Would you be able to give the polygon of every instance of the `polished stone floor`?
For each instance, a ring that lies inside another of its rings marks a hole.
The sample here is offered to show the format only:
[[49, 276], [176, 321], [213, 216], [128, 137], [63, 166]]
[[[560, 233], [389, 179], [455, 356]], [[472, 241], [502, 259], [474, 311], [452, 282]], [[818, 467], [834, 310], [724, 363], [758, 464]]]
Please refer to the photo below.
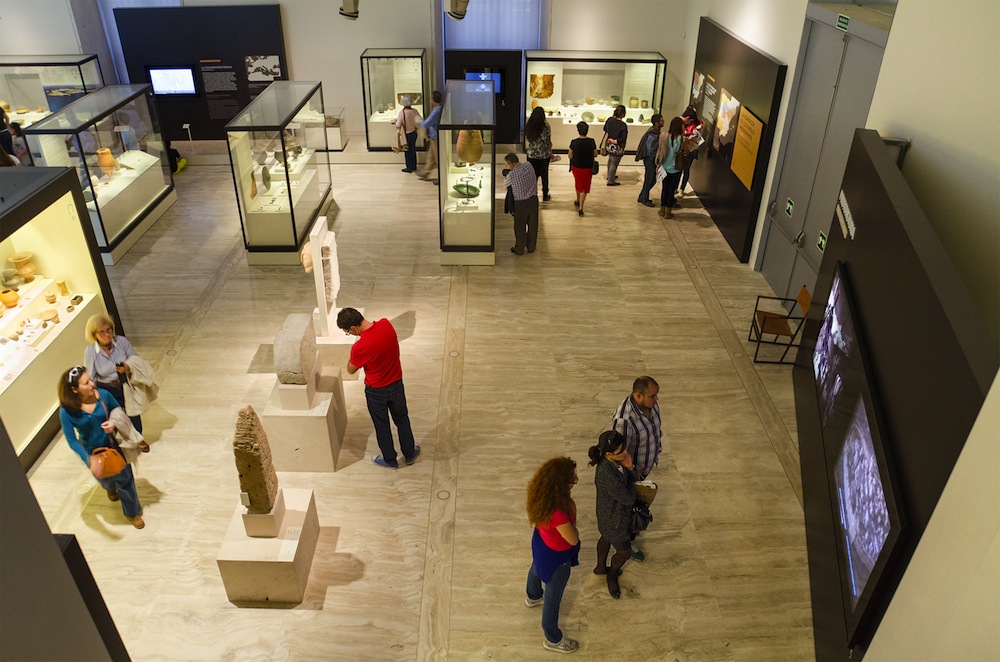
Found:
[[[495, 267], [440, 267], [437, 188], [389, 165], [333, 165], [333, 225], [338, 238], [342, 286], [338, 304], [363, 308], [371, 319], [390, 318], [399, 332], [411, 420], [423, 453], [414, 465], [390, 473], [369, 461], [377, 448], [360, 381], [345, 381], [349, 422], [337, 473], [278, 473], [283, 487], [314, 489], [322, 530], [304, 602], [292, 608], [246, 608], [228, 602], [215, 559], [240, 496], [231, 447], [236, 411], [247, 403], [263, 411], [273, 385], [271, 342], [285, 315], [315, 307], [311, 277], [297, 267], [248, 267], [228, 166], [191, 166], [176, 178], [178, 201], [120, 263], [108, 269], [128, 338], [158, 369], [161, 397], [143, 418], [152, 449], [136, 470], [147, 527], [135, 531], [59, 437], [30, 472], [30, 482], [53, 531], [76, 534], [133, 660], [536, 660], [554, 656], [541, 648], [540, 611], [523, 606], [531, 530], [524, 514], [524, 488], [534, 469], [547, 458], [566, 454], [578, 461], [577, 499], [583, 550], [563, 600], [561, 627], [581, 644], [577, 660], [804, 660], [813, 658], [806, 553], [790, 369], [752, 364], [745, 334], [757, 294], [772, 294], [761, 275], [738, 262], [693, 195], [671, 221], [636, 203], [639, 171], [623, 166], [621, 187], [595, 185], [583, 219], [574, 212], [571, 175], [553, 166], [552, 202], [542, 205], [538, 251], [514, 257], [510, 217], [497, 214]], [[617, 602], [591, 571], [597, 537], [592, 476], [585, 453], [641, 374], [657, 378], [666, 433], [653, 525], [640, 539], [647, 559], [627, 564]]]

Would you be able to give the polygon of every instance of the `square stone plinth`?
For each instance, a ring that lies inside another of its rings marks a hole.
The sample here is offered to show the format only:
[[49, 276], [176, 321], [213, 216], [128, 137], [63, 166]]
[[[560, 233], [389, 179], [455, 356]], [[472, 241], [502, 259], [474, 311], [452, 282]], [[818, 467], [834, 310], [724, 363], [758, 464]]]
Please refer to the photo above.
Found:
[[278, 536], [273, 538], [251, 538], [246, 536], [242, 516], [245, 509], [238, 504], [217, 558], [217, 562], [229, 600], [235, 603], [300, 603], [303, 598], [319, 534], [319, 523], [312, 489], [284, 489], [285, 511]]
[[268, 437], [274, 467], [278, 471], [335, 472], [341, 445], [341, 434], [338, 429], [337, 418], [338, 401], [333, 393], [316, 393], [316, 406], [303, 410], [286, 410], [281, 407], [277, 394], [273, 393], [261, 419]]

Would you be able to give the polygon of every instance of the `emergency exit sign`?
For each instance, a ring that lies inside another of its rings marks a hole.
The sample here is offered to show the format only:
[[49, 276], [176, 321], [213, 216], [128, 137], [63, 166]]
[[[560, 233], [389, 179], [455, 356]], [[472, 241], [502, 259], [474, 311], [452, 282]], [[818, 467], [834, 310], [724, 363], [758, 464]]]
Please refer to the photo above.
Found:
[[838, 14], [836, 27], [841, 30], [847, 32], [849, 27], [850, 17], [842, 14]]
[[788, 217], [792, 217], [793, 214], [794, 204], [793, 200], [789, 198], [786, 198], [785, 213]]
[[825, 252], [825, 247], [827, 243], [827, 235], [821, 231], [818, 233], [818, 237], [816, 245], [817, 249], [821, 252]]

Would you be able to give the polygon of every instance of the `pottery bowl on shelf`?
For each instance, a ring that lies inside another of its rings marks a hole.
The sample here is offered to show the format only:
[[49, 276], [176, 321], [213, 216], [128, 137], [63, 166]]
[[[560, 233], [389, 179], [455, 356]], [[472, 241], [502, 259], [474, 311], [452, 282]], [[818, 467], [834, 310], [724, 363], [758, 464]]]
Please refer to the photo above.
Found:
[[39, 314], [39, 318], [44, 322], [50, 322], [54, 324], [59, 323], [59, 318], [57, 309], [52, 308], [42, 310]]
[[592, 97], [586, 97], [585, 99], [587, 104], [593, 105], [596, 101], [596, 98]]
[[582, 113], [581, 120], [589, 123], [594, 121], [596, 116], [591, 112], [587, 111]]

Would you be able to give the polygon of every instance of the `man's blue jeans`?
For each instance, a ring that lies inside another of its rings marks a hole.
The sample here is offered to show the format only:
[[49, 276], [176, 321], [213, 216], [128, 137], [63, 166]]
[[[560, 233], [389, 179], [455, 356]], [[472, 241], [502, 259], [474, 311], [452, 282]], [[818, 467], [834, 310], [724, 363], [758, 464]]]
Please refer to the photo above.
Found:
[[[545, 585], [542, 618], [542, 629], [547, 640], [551, 643], [559, 643], [564, 635], [558, 626], [559, 611], [562, 597], [570, 576], [571, 568], [570, 563], [566, 562], [555, 569], [549, 581]], [[542, 582], [536, 571], [533, 563], [528, 572], [526, 588], [527, 597], [531, 599], [537, 599], [543, 595]]]
[[383, 388], [365, 387], [366, 401], [375, 429], [377, 441], [383, 458], [390, 465], [397, 466], [397, 454], [394, 447], [389, 420], [390, 415], [397, 428], [401, 452], [405, 458], [413, 458], [415, 451], [415, 444], [408, 415], [403, 381], [399, 380]]
[[650, 201], [650, 194], [652, 189], [656, 182], [656, 173], [658, 165], [654, 154], [653, 156], [647, 156], [644, 160], [644, 180], [642, 190], [638, 199], [639, 202], [645, 202]]

